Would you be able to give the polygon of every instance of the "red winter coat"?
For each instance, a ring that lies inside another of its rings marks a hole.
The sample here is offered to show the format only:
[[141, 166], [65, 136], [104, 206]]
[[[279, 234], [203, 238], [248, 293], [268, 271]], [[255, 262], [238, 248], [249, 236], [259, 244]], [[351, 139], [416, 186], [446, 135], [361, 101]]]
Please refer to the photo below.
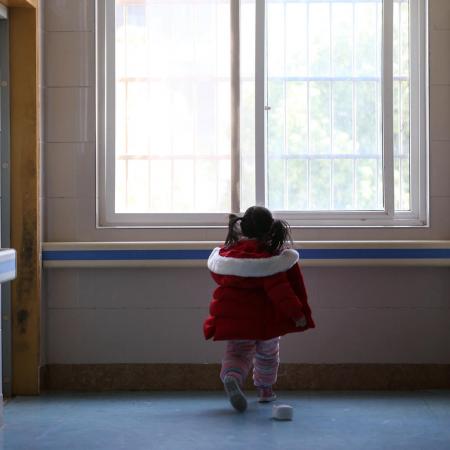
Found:
[[[238, 339], [265, 340], [293, 332], [304, 331], [315, 326], [307, 300], [307, 296], [301, 272], [298, 263], [298, 252], [292, 249], [286, 249], [276, 256], [265, 251], [261, 243], [256, 240], [241, 240], [230, 248], [215, 248], [208, 259], [208, 266], [215, 281], [219, 286], [215, 289], [210, 306], [210, 315], [203, 324], [205, 339], [223, 340]], [[294, 322], [305, 315], [307, 325], [302, 328], [296, 326]]]

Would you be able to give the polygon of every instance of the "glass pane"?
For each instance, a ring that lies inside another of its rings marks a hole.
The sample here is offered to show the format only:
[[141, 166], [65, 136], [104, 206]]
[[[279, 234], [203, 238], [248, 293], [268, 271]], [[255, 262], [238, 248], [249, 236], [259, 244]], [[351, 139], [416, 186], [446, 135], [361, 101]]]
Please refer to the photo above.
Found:
[[400, 141], [401, 133], [401, 123], [400, 125], [401, 117], [401, 99], [400, 82], [395, 80], [394, 79], [393, 86], [393, 148], [395, 156], [401, 154], [401, 145]]
[[240, 7], [240, 65], [241, 79], [246, 80], [254, 78], [255, 68], [255, 0], [240, 0]]
[[144, 4], [140, 5], [131, 5], [125, 8], [124, 9], [124, 42], [125, 46], [124, 50], [125, 62], [125, 67], [124, 69], [126, 77], [140, 77], [144, 75], [146, 71], [147, 62], [148, 62], [144, 55], [146, 54], [147, 39], [146, 18], [146, 9]]
[[400, 210], [410, 210], [411, 207], [410, 202], [410, 163], [409, 158], [405, 158], [401, 160], [401, 193]]
[[288, 203], [287, 208], [290, 210], [306, 210], [308, 203], [308, 162], [305, 160], [287, 160], [288, 168], [288, 174], [287, 178], [288, 188]]
[[115, 13], [116, 17], [115, 28], [116, 26], [115, 39], [115, 75], [118, 80], [122, 80], [126, 75], [126, 38], [125, 15], [126, 7], [123, 5], [116, 5], [116, 9]]
[[285, 131], [285, 83], [281, 81], [270, 80], [268, 88], [268, 94], [269, 104], [271, 108], [270, 113], [270, 119], [268, 122], [268, 149], [269, 155], [277, 155], [284, 153], [285, 147], [284, 135]]
[[315, 154], [322, 153], [331, 153], [331, 139], [330, 132], [331, 128], [330, 117], [330, 97], [331, 91], [329, 82], [311, 82], [309, 94], [310, 102], [309, 135], [310, 133], [310, 152]]
[[[125, 210], [188, 212], [225, 211], [229, 209], [230, 161], [230, 107], [229, 58], [217, 55], [230, 55], [229, 2], [220, 0], [200, 2], [187, 0], [179, 2], [117, 3], [116, 26], [116, 138], [117, 180], [122, 180], [116, 194], [117, 206]], [[381, 1], [300, 1], [268, 0], [268, 99], [271, 109], [268, 115], [268, 173], [269, 201], [277, 209], [374, 209], [380, 206], [382, 187], [381, 172], [381, 92], [380, 87]], [[395, 203], [397, 208], [410, 209], [410, 163], [409, 1], [394, 0], [394, 151], [397, 158], [395, 172]], [[254, 69], [251, 62], [254, 58], [254, 26], [242, 26], [241, 156], [242, 204], [252, 204], [254, 197]], [[254, 2], [244, 0], [241, 4], [242, 23], [253, 23]], [[153, 197], [158, 190], [154, 184], [163, 174], [169, 178], [162, 183], [166, 187], [160, 199]], [[138, 190], [134, 184], [143, 178], [142, 184], [143, 200], [136, 200]], [[189, 175], [179, 173], [184, 162]], [[186, 192], [191, 192], [194, 198], [190, 203], [186, 198]], [[136, 174], [132, 181], [128, 178], [130, 173]]]
[[217, 192], [217, 196], [216, 200], [219, 210], [226, 211], [229, 207], [229, 198], [231, 190], [230, 177], [229, 178], [230, 168], [230, 162], [226, 159], [218, 160]]
[[[196, 140], [195, 144], [192, 136], [192, 146], [188, 146], [188, 153], [193, 153], [193, 147], [195, 146], [195, 151], [197, 155], [208, 155], [213, 151], [217, 151], [216, 128], [216, 123], [223, 123], [224, 127], [229, 124], [229, 117], [222, 115], [219, 117], [210, 113], [211, 111], [224, 109], [224, 113], [229, 112], [229, 102], [224, 102], [222, 98], [222, 93], [220, 89], [217, 96], [217, 84], [212, 81], [204, 81], [199, 81], [195, 87], [195, 94], [196, 110], [197, 114], [192, 125]], [[221, 135], [220, 143], [223, 148], [223, 138]], [[229, 133], [228, 126], [225, 130], [225, 133]], [[230, 149], [225, 149], [226, 154]]]
[[304, 154], [308, 152], [308, 107], [307, 86], [307, 82], [300, 82], [288, 81], [286, 84], [286, 126], [287, 152], [291, 154]]
[[[204, 2], [200, 2], [197, 0], [182, 0], [189, 3], [194, 15], [204, 7], [211, 9], [212, 13], [208, 19], [208, 26], [214, 27], [216, 32], [213, 41], [211, 48], [211, 53], [207, 56], [214, 62], [214, 66], [217, 65], [217, 69], [215, 68], [211, 75], [213, 78], [217, 76], [223, 79], [229, 79], [230, 73], [230, 59], [226, 56], [230, 55], [230, 0], [208, 0]], [[209, 38], [203, 35], [202, 31], [206, 21], [200, 24], [197, 20], [196, 25], [199, 37], [198, 40], [204, 40]], [[174, 2], [173, 8], [178, 8], [178, 2]]]
[[308, 2], [309, 8], [309, 20], [308, 24], [309, 34], [309, 74], [313, 76], [326, 76], [330, 74], [331, 69], [330, 65], [331, 61], [330, 34], [330, 3], [326, 3]]
[[333, 153], [350, 154], [354, 153], [353, 146], [353, 83], [350, 81], [341, 81], [333, 83]]
[[401, 148], [401, 152], [402, 157], [401, 162], [401, 190], [400, 194], [401, 196], [399, 210], [411, 210], [411, 205], [410, 201], [411, 197], [411, 179], [410, 166], [410, 109], [409, 80], [401, 82], [400, 98], [401, 104], [401, 132], [400, 136]]
[[400, 164], [400, 158], [394, 158], [394, 193], [395, 205], [395, 209], [398, 210], [400, 209], [401, 199], [401, 185]]
[[394, 163], [394, 173], [395, 195], [395, 206], [397, 210], [406, 211], [410, 210], [411, 207], [410, 202], [410, 162], [408, 157], [402, 156], [404, 157], [395, 158]]
[[331, 161], [327, 160], [312, 160], [310, 163], [310, 209], [315, 210], [329, 210], [331, 206]]
[[[126, 121], [126, 114], [127, 110], [126, 99], [126, 83], [122, 82], [117, 82], [115, 104], [116, 123]], [[127, 136], [125, 132], [126, 131], [125, 127], [118, 127], [116, 130], [115, 143], [116, 141], [116, 157], [127, 152], [127, 141], [126, 143]]]
[[285, 172], [285, 161], [278, 159], [274, 159], [269, 161], [270, 163], [268, 169], [268, 192], [269, 208], [275, 210], [284, 210], [284, 194]]
[[[147, 121], [145, 129], [148, 129], [150, 145], [149, 150], [150, 154], [160, 157], [170, 155], [172, 148], [172, 144], [171, 129], [172, 125], [171, 104], [171, 90], [169, 84], [163, 81], [149, 81], [150, 92], [149, 96], [159, 108], [147, 108]], [[127, 131], [126, 118], [123, 123], [120, 123], [122, 130]], [[120, 122], [116, 122], [118, 126]]]
[[117, 0], [116, 5], [116, 158], [122, 158], [117, 166], [117, 179], [126, 180], [125, 187], [117, 188], [116, 203], [121, 212], [172, 212], [177, 213], [194, 212], [224, 212], [230, 209], [230, 68], [230, 2], [226, 0], [182, 0], [175, 2], [163, 2], [150, 0], [143, 2], [124, 2]]
[[349, 210], [354, 209], [354, 200], [353, 196], [354, 190], [354, 161], [352, 160], [340, 159], [342, 160], [335, 160], [333, 163], [333, 209], [338, 210]]
[[195, 176], [194, 180], [195, 186], [195, 198], [196, 202], [195, 207], [196, 211], [202, 212], [206, 212], [214, 209], [218, 199], [218, 187], [217, 183], [218, 179], [217, 166], [217, 162], [210, 160], [201, 160], [196, 160], [195, 169]]
[[308, 72], [307, 22], [307, 3], [297, 3], [293, 2], [285, 4], [285, 8], [286, 26], [285, 30], [286, 48], [285, 62], [286, 68], [285, 74], [289, 76], [306, 76]]
[[[150, 205], [151, 211], [163, 213], [170, 212], [172, 205], [172, 162], [165, 160], [155, 160], [150, 163]], [[140, 186], [144, 184], [145, 174], [142, 175], [142, 180], [137, 180]]]
[[409, 77], [410, 69], [410, 61], [409, 24], [409, 0], [401, 2], [399, 22], [400, 33], [400, 74], [404, 76]]
[[255, 203], [255, 112], [255, 93], [253, 81], [243, 81], [241, 84], [241, 101], [240, 130], [241, 170], [241, 210], [245, 211], [249, 207]]
[[395, 24], [393, 30], [393, 71], [394, 75], [400, 73], [400, 35], [401, 31], [399, 26], [400, 24], [400, 15], [399, 11], [400, 9], [400, 5], [398, 1], [394, 1], [393, 8], [393, 23]]
[[196, 107], [193, 96], [193, 87], [191, 82], [182, 80], [178, 81], [173, 80], [170, 86], [171, 96], [171, 103], [170, 132], [172, 149], [172, 153], [176, 155], [192, 155], [194, 152], [194, 141], [195, 137], [194, 122], [194, 115], [196, 112]]
[[282, 2], [274, 2], [268, 1], [268, 8], [267, 31], [268, 38], [267, 45], [268, 64], [271, 68], [270, 76], [282, 77], [285, 73], [285, 60], [284, 56], [285, 36], [285, 16], [284, 12], [285, 6]]
[[127, 172], [127, 168], [126, 166], [127, 162], [123, 160], [117, 160], [116, 163], [115, 180], [116, 202], [116, 212], [125, 212], [126, 208], [127, 180], [126, 182]]
[[[231, 148], [230, 140], [231, 132], [231, 104], [230, 82], [218, 82], [218, 96], [216, 113], [217, 119], [217, 127], [215, 127], [217, 135], [217, 154], [229, 157]], [[214, 147], [212, 147], [209, 152], [214, 154]]]
[[393, 115], [395, 167], [394, 174], [394, 178], [395, 188], [394, 192], [395, 200], [395, 208], [399, 210], [406, 211], [411, 210], [411, 201], [410, 136], [411, 125], [410, 118], [410, 69], [409, 4], [409, 0], [394, 0], [394, 78], [393, 82], [394, 86], [394, 108]]
[[356, 205], [358, 209], [365, 210], [377, 210], [377, 160], [371, 159], [360, 159], [356, 161]]
[[[148, 121], [146, 116], [148, 101], [148, 87], [147, 83], [139, 82], [128, 82], [126, 89], [126, 109], [127, 113], [126, 120], [127, 127], [126, 132], [126, 139], [127, 149], [126, 153], [136, 155], [148, 154], [149, 150], [148, 135]], [[117, 137], [121, 136], [119, 131]]]
[[127, 188], [126, 194], [127, 208], [130, 212], [134, 212], [136, 213], [145, 211], [148, 207], [148, 162], [141, 160], [130, 160], [127, 164], [127, 172], [126, 176]]
[[382, 2], [378, 0], [357, 1], [351, 0], [328, 1], [322, 0], [268, 0], [268, 102], [270, 109], [267, 116], [268, 194], [271, 205], [288, 210], [332, 210], [383, 209], [382, 170], [381, 72]]
[[353, 3], [345, 3], [337, 2], [331, 4], [332, 8], [332, 63], [333, 75], [338, 76], [351, 76], [353, 68]]
[[377, 208], [379, 209], [383, 209], [383, 205], [384, 201], [383, 196], [383, 165], [381, 160], [377, 160]]
[[172, 209], [176, 211], [183, 211], [190, 212], [195, 211], [194, 204], [194, 159], [183, 159], [181, 160], [174, 160], [173, 167], [173, 177], [174, 181], [173, 186], [173, 205]]
[[401, 97], [401, 153], [404, 155], [410, 155], [410, 103], [409, 80], [401, 82], [401, 91], [400, 93]]
[[378, 140], [381, 139], [381, 128], [378, 123], [378, 108], [380, 108], [380, 99], [378, 95], [377, 82], [370, 82], [361, 81], [355, 84], [355, 121], [356, 133], [355, 150], [357, 154], [373, 155], [377, 155], [379, 149]]
[[[196, 70], [206, 75], [214, 77], [216, 70], [216, 63], [210, 56], [216, 52], [215, 44], [219, 43], [225, 46], [225, 50], [227, 50], [226, 43], [216, 37], [227, 31], [223, 29], [224, 23], [214, 23], [214, 18], [217, 12], [214, 3], [210, 2], [205, 2], [202, 8], [195, 9], [195, 13], [196, 17], [186, 19], [192, 24], [192, 28], [188, 31], [194, 35], [192, 53], [190, 57], [194, 60], [197, 67]], [[217, 70], [226, 69], [227, 65], [223, 68]], [[194, 10], [191, 9], [190, 14], [192, 14]]]
[[378, 56], [381, 45], [381, 2], [354, 2], [355, 28], [354, 43], [355, 49], [354, 74], [360, 76], [366, 76], [379, 77], [381, 68]]

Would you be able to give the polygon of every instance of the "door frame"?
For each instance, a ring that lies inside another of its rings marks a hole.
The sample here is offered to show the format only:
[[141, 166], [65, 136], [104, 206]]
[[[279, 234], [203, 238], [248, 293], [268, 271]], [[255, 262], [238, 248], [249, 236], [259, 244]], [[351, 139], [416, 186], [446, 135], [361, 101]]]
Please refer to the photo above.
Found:
[[[0, 147], [0, 187], [1, 191], [0, 208], [0, 215], [1, 219], [0, 224], [0, 244], [2, 248], [8, 248], [11, 246], [10, 237], [10, 108], [9, 75], [9, 33], [8, 10], [6, 6], [0, 4], [0, 100], [1, 130], [2, 128]], [[4, 397], [10, 397], [12, 393], [12, 339], [11, 316], [11, 283], [2, 283], [1, 288], [1, 349], [2, 355], [1, 359], [2, 367], [2, 389]]]

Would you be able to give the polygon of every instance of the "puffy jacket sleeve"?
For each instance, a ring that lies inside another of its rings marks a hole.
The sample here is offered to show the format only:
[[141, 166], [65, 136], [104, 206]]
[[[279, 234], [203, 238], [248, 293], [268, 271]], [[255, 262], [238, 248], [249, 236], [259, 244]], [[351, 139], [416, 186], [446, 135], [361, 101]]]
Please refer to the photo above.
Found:
[[286, 272], [282, 272], [265, 278], [264, 283], [264, 288], [266, 293], [277, 309], [285, 316], [295, 321], [296, 320], [304, 316], [304, 313], [301, 300], [297, 296], [292, 287]]
[[299, 264], [295, 264], [292, 268], [287, 271], [287, 276], [290, 283], [294, 291], [304, 307], [307, 305], [307, 294], [302, 274], [300, 269]]

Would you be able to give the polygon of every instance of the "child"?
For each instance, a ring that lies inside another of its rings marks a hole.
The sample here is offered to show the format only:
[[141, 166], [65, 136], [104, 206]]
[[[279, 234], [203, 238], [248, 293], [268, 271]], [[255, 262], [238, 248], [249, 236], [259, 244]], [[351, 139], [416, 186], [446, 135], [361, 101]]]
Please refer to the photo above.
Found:
[[254, 384], [258, 390], [260, 402], [269, 402], [277, 399], [271, 388], [276, 381], [279, 362], [279, 344], [280, 336], [293, 332], [303, 331], [315, 327], [307, 301], [307, 296], [298, 262], [298, 252], [287, 247], [287, 242], [291, 242], [288, 223], [280, 220], [274, 220], [270, 211], [263, 207], [253, 206], [246, 211], [243, 217], [230, 215], [229, 228], [225, 244], [222, 248], [215, 248], [208, 259], [208, 266], [214, 280], [219, 286], [215, 289], [210, 306], [210, 315], [204, 323], [204, 334], [206, 339], [228, 340], [220, 376], [231, 404], [237, 411], [244, 412], [247, 406], [247, 401], [241, 389], [252, 365]]

